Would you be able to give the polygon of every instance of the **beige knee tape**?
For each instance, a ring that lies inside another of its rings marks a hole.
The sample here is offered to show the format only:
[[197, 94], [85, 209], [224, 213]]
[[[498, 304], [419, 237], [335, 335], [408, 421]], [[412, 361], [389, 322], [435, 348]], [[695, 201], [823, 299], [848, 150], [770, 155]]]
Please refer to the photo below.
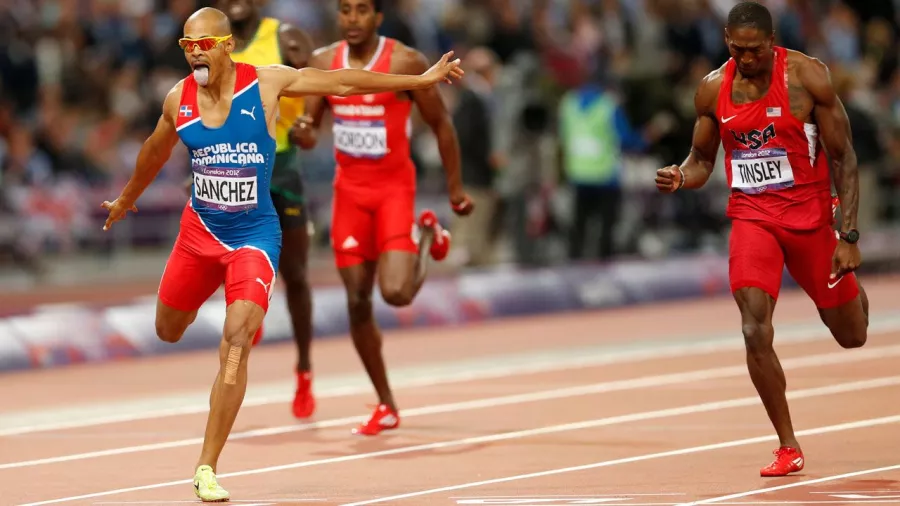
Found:
[[242, 356], [242, 347], [238, 346], [230, 346], [226, 362], [224, 380], [225, 384], [233, 385], [236, 384], [236, 379]]

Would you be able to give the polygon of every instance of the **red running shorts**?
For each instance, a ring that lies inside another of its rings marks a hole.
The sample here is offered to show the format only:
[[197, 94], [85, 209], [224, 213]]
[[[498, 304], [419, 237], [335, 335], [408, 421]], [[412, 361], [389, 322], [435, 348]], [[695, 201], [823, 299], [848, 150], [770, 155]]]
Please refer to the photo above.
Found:
[[344, 268], [360, 264], [366, 261], [376, 261], [384, 251], [403, 251], [415, 254], [418, 250], [418, 230], [415, 220], [415, 190], [407, 187], [389, 188], [383, 186], [377, 190], [348, 187], [335, 187], [332, 208], [331, 241], [337, 267]]
[[267, 311], [271, 297], [275, 273], [267, 255], [263, 250], [249, 246], [230, 248], [208, 231], [195, 211], [188, 205], [182, 214], [180, 230], [173, 249], [167, 261], [158, 292], [159, 299], [166, 305], [176, 310], [188, 312], [197, 310], [225, 282], [226, 306], [238, 300], [252, 301]]
[[729, 277], [732, 292], [744, 287], [755, 287], [761, 289], [777, 300], [785, 266], [792, 277], [807, 294], [820, 310], [840, 306], [856, 298], [859, 292], [855, 273], [850, 273], [834, 281], [830, 279], [833, 254], [838, 240], [833, 229], [829, 225], [810, 231], [790, 230], [769, 222], [734, 219], [732, 223], [729, 257]]

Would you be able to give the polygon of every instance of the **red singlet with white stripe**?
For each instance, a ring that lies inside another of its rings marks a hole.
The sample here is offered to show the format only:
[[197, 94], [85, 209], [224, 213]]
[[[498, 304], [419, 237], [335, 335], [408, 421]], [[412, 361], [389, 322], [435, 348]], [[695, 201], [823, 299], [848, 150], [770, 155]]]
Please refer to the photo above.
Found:
[[[337, 166], [335, 186], [372, 186], [389, 182], [392, 186], [401, 185], [415, 186], [415, 167], [410, 156], [410, 141], [411, 130], [410, 115], [413, 101], [403, 99], [393, 92], [346, 97], [326, 96], [334, 117], [333, 132]], [[363, 69], [383, 73], [391, 73], [391, 62], [396, 40], [381, 36], [375, 55]], [[341, 41], [336, 49], [331, 70], [348, 68], [349, 48], [346, 41]]]
[[732, 87], [737, 70], [734, 58], [727, 62], [717, 104], [717, 117], [725, 158], [726, 177], [731, 191], [726, 213], [731, 219], [759, 220], [771, 222], [788, 229], [808, 230], [832, 223], [831, 192], [828, 162], [819, 143], [817, 125], [803, 122], [791, 114], [788, 90], [787, 49], [775, 46], [772, 76], [768, 92], [761, 99], [736, 106], [732, 99]]

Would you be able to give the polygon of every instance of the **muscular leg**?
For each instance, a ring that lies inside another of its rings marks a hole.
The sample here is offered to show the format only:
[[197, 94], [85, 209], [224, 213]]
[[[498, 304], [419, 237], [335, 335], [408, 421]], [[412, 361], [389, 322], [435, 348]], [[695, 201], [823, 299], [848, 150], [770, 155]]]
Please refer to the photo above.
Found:
[[[245, 394], [247, 383], [247, 365], [253, 336], [262, 323], [265, 313], [264, 309], [256, 303], [245, 300], [238, 300], [227, 306], [223, 335], [219, 351], [220, 367], [214, 383], [210, 399], [210, 407], [202, 449], [197, 466], [208, 465], [216, 472], [218, 460], [240, 408]], [[236, 361], [236, 375], [233, 370]]]
[[852, 300], [842, 305], [833, 308], [819, 309], [819, 313], [822, 320], [829, 329], [837, 342], [844, 348], [857, 348], [863, 346], [867, 340], [867, 331], [869, 320], [869, 303], [866, 293], [857, 277], [856, 281], [860, 294]]
[[170, 343], [177, 343], [181, 338], [188, 327], [196, 318], [198, 310], [188, 311], [183, 311], [175, 309], [165, 304], [163, 301], [158, 299], [157, 302], [155, 324], [157, 336], [163, 341]]
[[281, 277], [285, 287], [287, 303], [290, 315], [294, 339], [297, 346], [298, 357], [297, 368], [298, 372], [306, 372], [311, 370], [310, 355], [312, 332], [312, 323], [311, 319], [312, 305], [310, 289], [307, 276], [307, 265], [309, 238], [306, 226], [287, 229], [283, 229], [282, 242], [282, 250], [279, 261]]
[[159, 287], [156, 310], [155, 324], [156, 332], [160, 340], [170, 343], [177, 343], [196, 318], [199, 308], [220, 287], [225, 271], [217, 260], [204, 257], [193, 252], [180, 235], [167, 261]]
[[434, 229], [424, 229], [420, 240], [418, 253], [411, 253], [406, 251], [390, 250], [386, 251], [380, 256], [378, 264], [379, 280], [379, 286], [383, 299], [392, 306], [401, 307], [411, 304], [426, 279], [429, 253], [434, 237]]
[[772, 318], [776, 301], [764, 291], [758, 288], [749, 287], [735, 290], [734, 297], [741, 313], [742, 327], [746, 350], [746, 359], [751, 379], [763, 403], [780, 441], [781, 445], [800, 449], [793, 429], [786, 396], [786, 381], [784, 372], [773, 347], [774, 333]]
[[863, 346], [867, 339], [869, 303], [866, 293], [855, 274], [847, 274], [843, 278], [833, 281], [828, 277], [832, 267], [832, 254], [838, 242], [834, 230], [827, 226], [815, 231], [783, 233], [786, 254], [785, 259], [787, 268], [797, 282], [816, 304], [822, 321], [828, 327], [836, 341], [844, 348], [857, 348]]
[[339, 269], [347, 294], [350, 330], [354, 345], [379, 398], [379, 403], [387, 405], [392, 409], [396, 410], [394, 399], [388, 382], [386, 370], [382, 354], [382, 337], [374, 318], [372, 299], [376, 269], [376, 262], [365, 261], [359, 264]]

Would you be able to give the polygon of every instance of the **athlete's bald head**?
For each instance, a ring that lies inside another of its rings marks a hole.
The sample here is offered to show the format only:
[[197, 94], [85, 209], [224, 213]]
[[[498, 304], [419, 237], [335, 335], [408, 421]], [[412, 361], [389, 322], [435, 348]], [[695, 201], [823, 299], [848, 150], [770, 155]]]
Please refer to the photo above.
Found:
[[220, 37], [231, 34], [231, 26], [229, 18], [221, 11], [217, 9], [209, 7], [205, 7], [198, 10], [189, 17], [185, 23], [184, 28], [184, 36], [189, 37], [214, 36]]
[[226, 72], [234, 66], [230, 56], [236, 43], [231, 35], [231, 25], [227, 16], [220, 10], [214, 8], [204, 7], [192, 14], [184, 24], [184, 36], [187, 40], [182, 42], [187, 60], [194, 72], [194, 77], [201, 86], [215, 85]]

